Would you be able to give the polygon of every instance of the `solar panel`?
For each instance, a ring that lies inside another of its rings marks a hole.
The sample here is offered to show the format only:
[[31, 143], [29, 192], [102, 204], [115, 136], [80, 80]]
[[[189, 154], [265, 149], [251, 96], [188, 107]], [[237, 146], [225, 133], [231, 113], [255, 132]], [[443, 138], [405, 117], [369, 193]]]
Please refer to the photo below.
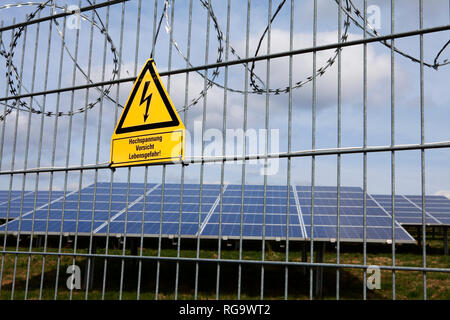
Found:
[[[404, 225], [422, 225], [423, 221], [422, 217], [423, 213], [422, 206], [422, 196], [409, 196], [397, 195], [395, 198], [395, 220]], [[425, 223], [428, 225], [441, 225], [450, 224], [450, 200], [441, 196], [425, 196], [426, 203], [425, 206]], [[385, 195], [373, 195], [374, 199], [388, 212], [392, 215], [392, 201], [391, 196]]]
[[52, 191], [51, 198], [50, 197], [50, 193], [47, 191], [38, 191], [37, 193], [29, 191], [11, 191], [11, 198], [8, 191], [0, 191], [0, 219], [11, 219], [16, 218], [31, 211], [35, 208], [39, 208], [51, 202], [63, 197], [63, 192], [57, 191]]
[[[324, 192], [322, 196], [314, 200], [314, 207], [311, 206], [311, 192], [300, 191], [308, 189], [296, 187], [305, 227], [307, 234], [311, 237], [311, 229], [313, 229], [313, 238], [319, 240], [328, 240], [337, 238], [337, 222], [338, 208], [337, 193]], [[361, 241], [364, 236], [364, 207], [363, 194], [361, 189], [353, 188], [341, 189], [341, 198], [339, 202], [340, 230], [339, 235], [341, 240], [346, 241]], [[392, 217], [370, 195], [366, 195], [366, 208], [365, 212], [366, 218], [366, 240], [377, 242], [381, 240], [388, 240], [392, 239]], [[414, 239], [395, 221], [395, 237], [396, 241], [410, 241]], [[318, 194], [323, 192], [314, 192], [314, 197]]]
[[[263, 185], [245, 185], [242, 199], [242, 185], [225, 185], [221, 203], [220, 185], [214, 184], [186, 184], [166, 183], [163, 190], [162, 185], [148, 184], [145, 196], [143, 183], [118, 183], [98, 182], [98, 183], [70, 193], [48, 204], [48, 194], [41, 194], [47, 201], [35, 211], [24, 212], [21, 219], [17, 219], [0, 227], [0, 231], [28, 233], [42, 233], [57, 234], [61, 231], [72, 234], [118, 235], [155, 237], [160, 236], [172, 236], [216, 238], [220, 235], [229, 238], [258, 239], [278, 239], [307, 240], [311, 238], [311, 186], [297, 186], [289, 188], [289, 202], [287, 186], [266, 185], [265, 191]], [[327, 241], [337, 239], [337, 187], [319, 186], [314, 188], [314, 239]], [[341, 241], [363, 241], [363, 196], [362, 189], [357, 187], [341, 187], [340, 213]], [[383, 242], [392, 239], [392, 219], [387, 205], [390, 200], [384, 196], [373, 198], [367, 194], [366, 203], [367, 225], [366, 232], [367, 241]], [[403, 219], [411, 219], [408, 215], [417, 213], [418, 209], [405, 199], [399, 197], [399, 205], [397, 213], [404, 212]], [[414, 239], [396, 222], [396, 241], [410, 242]], [[435, 210], [441, 210], [438, 201], [444, 203], [444, 199], [434, 199]], [[26, 194], [24, 198], [30, 197], [34, 198], [33, 194]], [[5, 196], [0, 191], [0, 200]], [[184, 193], [181, 198], [181, 187]]]
[[[228, 185], [223, 195], [222, 204], [217, 206], [204, 225], [201, 235], [208, 237], [217, 237], [220, 235], [230, 238], [242, 238], [247, 239], [260, 238], [264, 235], [265, 239], [276, 239], [289, 237], [291, 239], [305, 239], [306, 235], [302, 231], [293, 192], [291, 187], [289, 205], [288, 207], [287, 190], [286, 186], [266, 186], [266, 196], [264, 199], [264, 186], [244, 186], [244, 199], [241, 198], [242, 193], [242, 189], [240, 185]], [[289, 207], [289, 216], [287, 213]]]
[[[162, 195], [162, 188], [161, 184], [145, 197], [141, 197], [132, 207], [128, 207], [128, 213], [124, 212], [116, 217], [110, 224], [109, 231], [110, 234], [120, 234], [135, 235], [157, 236], [160, 234], [164, 236], [172, 235], [195, 236], [200, 229], [203, 222], [213, 208], [219, 196], [220, 190], [220, 185], [203, 185], [201, 194], [200, 195], [200, 185], [188, 184], [183, 185], [183, 200], [181, 210], [182, 213], [180, 218], [181, 188], [181, 184], [164, 184], [164, 199]], [[106, 222], [100, 227], [95, 230], [96, 234], [108, 234], [108, 223]], [[200, 217], [199, 214], [201, 201], [201, 208]]]
[[[12, 190], [11, 192], [7, 190], [0, 190], [0, 205], [2, 205], [6, 203], [11, 199], [11, 200], [15, 200], [17, 198], [21, 198], [19, 197], [23, 194], [22, 193], [21, 191], [16, 191]], [[31, 193], [29, 191], [27, 192], [26, 190], [25, 194]]]
[[[428, 216], [432, 217], [436, 221], [438, 225], [450, 225], [450, 199], [443, 196], [425, 196], [425, 210]], [[413, 203], [422, 211], [422, 196], [412, 196], [408, 195], [404, 197]]]
[[[48, 232], [56, 234], [62, 231], [70, 233], [89, 234], [104, 224], [109, 219], [114, 219], [119, 212], [123, 211], [134, 203], [143, 194], [144, 188], [144, 184], [130, 184], [130, 190], [138, 190], [142, 187], [141, 195], [136, 195], [135, 192], [129, 192], [127, 204], [126, 197], [127, 184], [123, 184], [119, 183], [115, 184], [113, 189], [117, 192], [109, 195], [110, 187], [110, 183], [98, 183], [96, 187], [90, 186], [82, 189], [81, 192], [75, 191], [70, 192], [64, 197], [62, 196], [49, 203], [48, 201], [36, 210], [32, 210], [23, 214], [15, 220], [0, 227], [0, 231], [31, 233], [39, 234]], [[149, 189], [155, 185], [147, 185]]]

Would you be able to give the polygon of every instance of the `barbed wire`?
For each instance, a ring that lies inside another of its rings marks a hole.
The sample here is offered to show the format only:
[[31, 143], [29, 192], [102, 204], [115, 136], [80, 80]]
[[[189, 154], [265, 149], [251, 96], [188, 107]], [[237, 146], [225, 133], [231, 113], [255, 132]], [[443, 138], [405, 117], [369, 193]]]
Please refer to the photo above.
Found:
[[[292, 87], [265, 88], [265, 83], [255, 74], [255, 61], [252, 62], [250, 70], [245, 63], [244, 65], [250, 72], [250, 81], [251, 91], [246, 91], [227, 87], [227, 91], [245, 94], [245, 93], [256, 94], [263, 94], [267, 92], [271, 94], [278, 95], [281, 93], [288, 93], [292, 90], [300, 88], [317, 78], [323, 76], [327, 70], [333, 65], [337, 58], [341, 48], [337, 48], [334, 52], [333, 56], [326, 60], [326, 64], [316, 69], [314, 73], [301, 81], [297, 81]], [[347, 42], [349, 29], [351, 22], [364, 31], [364, 20], [366, 20], [366, 32], [372, 37], [383, 36], [375, 28], [368, 23], [361, 12], [351, 0], [345, 0], [345, 8], [343, 7], [342, 1], [334, 0], [341, 11], [345, 14], [344, 29], [340, 39], [341, 42]], [[218, 43], [218, 56], [216, 62], [222, 62], [223, 40], [223, 33], [220, 28], [213, 10], [204, 0], [199, 0], [204, 8], [208, 10], [213, 22], [216, 30]], [[275, 11], [258, 42], [258, 45], [254, 54], [256, 58], [269, 28], [284, 5], [287, 0], [282, 0]], [[440, 67], [450, 63], [446, 58], [443, 62], [438, 62], [439, 57], [449, 44], [450, 39], [441, 49], [436, 56], [433, 64], [424, 62], [425, 66], [432, 68], [436, 70]], [[208, 83], [207, 90], [214, 85], [224, 90], [224, 87], [213, 80], [218, 77], [218, 67], [213, 73], [213, 79], [207, 78]], [[408, 54], [394, 46], [393, 50], [404, 57], [409, 59], [420, 64], [420, 60]], [[190, 104], [177, 111], [185, 111], [197, 103], [206, 94], [203, 90], [197, 98], [192, 100]], [[185, 56], [176, 41], [172, 39], [172, 43], [183, 59], [192, 67], [192, 65]], [[231, 45], [229, 45], [231, 54], [235, 56], [238, 60], [242, 59]], [[170, 33], [168, 14], [166, 11], [166, 32]], [[387, 41], [380, 41], [390, 49], [393, 46]], [[170, 6], [169, 1], [165, 0], [166, 4], [164, 9], [168, 10]], [[353, 11], [356, 17], [363, 21], [362, 25], [355, 17], [351, 16]], [[206, 76], [197, 70], [197, 73], [203, 78]], [[261, 82], [262, 87], [257, 84]]]
[[[267, 92], [277, 95], [281, 93], [288, 93], [292, 90], [297, 89], [305, 85], [310, 82], [314, 79], [323, 75], [334, 63], [341, 49], [337, 48], [334, 52], [334, 55], [327, 60], [325, 65], [320, 67], [315, 70], [313, 74], [305, 78], [305, 80], [295, 82], [295, 85], [291, 87], [288, 86], [284, 88], [262, 88], [258, 86], [254, 80], [255, 61], [252, 62], [250, 77], [250, 84], [253, 89], [253, 93], [263, 94]], [[258, 55], [260, 49], [264, 39], [269, 29], [269, 25], [272, 24], [276, 16], [279, 12], [284, 4], [286, 0], [283, 0], [280, 4], [272, 18], [269, 24], [264, 31], [260, 39], [256, 50], [254, 56]], [[344, 31], [340, 39], [341, 42], [346, 42], [348, 38], [348, 31], [350, 24], [348, 16], [344, 24]]]
[[[277, 95], [281, 93], [287, 93], [291, 90], [299, 88], [305, 85], [316, 77], [322, 76], [326, 71], [335, 61], [338, 55], [340, 49], [336, 49], [333, 56], [329, 58], [324, 66], [317, 68], [316, 73], [306, 78], [305, 80], [296, 82], [294, 86], [290, 87], [288, 86], [284, 88], [268, 89], [269, 93]], [[242, 94], [248, 93], [255, 94], [262, 94], [266, 92], [265, 84], [255, 72], [255, 62], [253, 62], [250, 68], [245, 64], [243, 63], [244, 67], [249, 71], [250, 77], [250, 86], [252, 87], [252, 91], [241, 90], [228, 87], [226, 88], [228, 91]], [[218, 47], [218, 55], [216, 61], [218, 63], [223, 62], [222, 58], [223, 48], [223, 33], [211, 6], [203, 0], [199, 0], [204, 8], [208, 10], [210, 16], [213, 21], [214, 27], [217, 35]], [[225, 89], [223, 85], [219, 84], [215, 81], [219, 74], [219, 68], [216, 68], [213, 73], [213, 78], [211, 79], [207, 78], [208, 84], [206, 90], [201, 91], [197, 98], [191, 100], [190, 104], [177, 110], [183, 112], [184, 112], [199, 102], [204, 96], [207, 90], [214, 85], [222, 89]], [[258, 55], [262, 43], [269, 28], [285, 4], [287, 0], [282, 0], [272, 16], [269, 23], [259, 40], [254, 56]], [[344, 25], [344, 31], [341, 37], [341, 41], [345, 42], [348, 38], [348, 29], [350, 24], [348, 18]], [[187, 62], [190, 67], [193, 67], [181, 50], [177, 42], [173, 39], [172, 43], [183, 59]], [[230, 51], [238, 60], [242, 59], [232, 45], [229, 45]], [[166, 12], [166, 31], [170, 33], [170, 28], [168, 15]], [[197, 70], [197, 73], [203, 78], [206, 76]], [[165, 0], [167, 9], [169, 6], [169, 1]], [[263, 87], [259, 86], [257, 82], [259, 82]]]
[[[355, 6], [352, 0], [347, 0], [347, 5], [344, 9], [341, 5], [339, 9], [347, 15], [354, 23], [357, 26], [364, 31], [364, 20], [366, 21], [366, 32], [372, 37], [384, 36], [380, 33], [368, 22], [367, 23], [367, 18], [365, 20], [364, 18], [364, 13]], [[438, 62], [439, 57], [449, 44], [450, 40], [443, 46], [435, 57], [433, 63], [425, 62], [424, 60], [423, 65], [436, 70], [440, 67], [450, 64], [450, 60], [446, 59], [442, 62]], [[387, 41], [382, 39], [381, 43], [390, 49], [392, 49], [397, 53], [408, 59], [412, 60], [413, 62], [420, 63], [421, 61], [413, 56], [397, 48]], [[355, 18], [351, 16], [352, 11], [363, 23], [358, 22]], [[339, 7], [339, 1], [335, 0], [335, 1]]]
[[[91, 109], [105, 98], [122, 108], [124, 107], [116, 101], [109, 95], [114, 81], [118, 76], [119, 64], [124, 65], [118, 60], [117, 50], [111, 37], [108, 33], [101, 18], [96, 9], [93, 9], [95, 17], [91, 19], [84, 14], [80, 14], [80, 18], [90, 23], [104, 35], [112, 53], [113, 67], [109, 85], [104, 89], [94, 87], [100, 93], [99, 97], [85, 106], [77, 108], [73, 111], [62, 112], [43, 111], [43, 108], [35, 98], [30, 97], [40, 109], [33, 108], [20, 98], [9, 104], [5, 102], [0, 103], [5, 106], [4, 114], [0, 116], [0, 121], [5, 120], [6, 116], [14, 110], [30, 112], [37, 114], [43, 113], [47, 116], [72, 116]], [[327, 59], [325, 64], [315, 70], [313, 74], [300, 81], [296, 81], [292, 87], [266, 88], [265, 83], [255, 72], [255, 60], [249, 68], [247, 63], [243, 63], [244, 68], [249, 72], [249, 83], [252, 90], [248, 91], [227, 87], [227, 91], [243, 94], [262, 94], [267, 92], [276, 95], [300, 88], [317, 78], [323, 76], [328, 69], [334, 64], [341, 48], [337, 48], [331, 57]], [[0, 55], [6, 59], [6, 64], [9, 92], [14, 96], [18, 94], [19, 88], [30, 94], [30, 92], [24, 84], [13, 61], [14, 51], [21, 36], [26, 26], [21, 26], [14, 34], [8, 50], [0, 36]], [[344, 28], [340, 40], [345, 43], [348, 39], [350, 23], [354, 23], [359, 28], [366, 31], [369, 36], [373, 37], [382, 36], [374, 27], [370, 25], [364, 17], [364, 13], [350, 0], [345, 0], [345, 8], [341, 1], [335, 0], [339, 8], [345, 15]], [[223, 85], [216, 81], [220, 73], [220, 68], [216, 67], [208, 77], [208, 72], [203, 73], [196, 71], [207, 83], [206, 87], [194, 98], [190, 100], [189, 104], [178, 109], [179, 112], [185, 112], [205, 97], [207, 91], [214, 86], [225, 89]], [[217, 52], [216, 63], [223, 63], [224, 44], [224, 35], [214, 11], [209, 1], [199, 0], [200, 4], [207, 12], [213, 23], [217, 39]], [[36, 10], [26, 16], [26, 22], [30, 21], [41, 11], [46, 7], [67, 11], [67, 6], [57, 5], [56, 0], [49, 0], [45, 2], [27, 2], [12, 4], [0, 5], [0, 10], [16, 7], [31, 6], [37, 6]], [[63, 33], [57, 20], [53, 19], [63, 46], [69, 57], [85, 79], [90, 85], [94, 83], [72, 55], [65, 41]], [[285, 5], [286, 0], [281, 0], [260, 37], [254, 55], [258, 56], [262, 44], [272, 23]], [[167, 35], [173, 31], [169, 19], [170, 1], [166, 0], [163, 9], [154, 42], [156, 44], [163, 17], [165, 21], [165, 28]], [[438, 62], [441, 55], [449, 45], [450, 39], [438, 52], [433, 63], [423, 62], [425, 66], [436, 70], [440, 67], [450, 64], [448, 59]], [[383, 39], [382, 44], [414, 62], [420, 63], [420, 60], [394, 46], [389, 42]], [[171, 36], [171, 43], [188, 66], [194, 67], [184, 54], [176, 40]], [[238, 60], [242, 59], [233, 46], [228, 43], [229, 51]], [[91, 0], [86, 0], [91, 4]]]
[[[16, 100], [10, 104], [2, 103], [6, 108], [4, 114], [0, 116], [0, 121], [4, 120], [13, 110], [24, 111], [31, 112], [35, 114], [40, 114], [44, 113], [47, 116], [71, 116], [76, 114], [85, 112], [86, 110], [91, 109], [105, 98], [116, 104], [114, 99], [109, 96], [113, 84], [110, 84], [103, 90], [97, 87], [94, 88], [100, 92], [100, 96], [94, 101], [83, 107], [76, 108], [72, 111], [62, 112], [43, 111], [42, 105], [34, 97], [30, 97], [40, 110], [29, 106], [26, 102], [21, 99]], [[30, 93], [24, 84], [18, 73], [17, 68], [14, 64], [12, 59], [14, 55], [14, 51], [22, 34], [27, 26], [22, 26], [15, 32], [8, 52], [0, 36], [0, 55], [6, 59], [6, 67], [7, 71], [6, 76], [8, 80], [9, 92], [13, 95], [17, 95], [20, 88], [29, 93]], [[94, 10], [99, 19], [99, 23], [83, 14], [80, 14], [80, 18], [89, 22], [101, 32], [106, 38], [113, 56], [113, 68], [111, 77], [108, 81], [114, 81], [118, 75], [119, 63], [117, 55], [117, 50], [114, 45], [111, 37], [107, 32], [105, 27], [96, 10]], [[0, 10], [17, 7], [32, 6], [37, 6], [36, 10], [26, 16], [26, 22], [30, 21], [41, 11], [46, 7], [67, 11], [67, 6], [58, 6], [54, 0], [50, 0], [41, 3], [37, 2], [30, 2], [11, 4], [0, 6]], [[58, 34], [61, 39], [63, 46], [69, 57], [83, 76], [90, 84], [94, 83], [89, 77], [73, 56], [70, 51], [65, 41], [63, 32], [61, 31], [59, 23], [56, 19], [53, 19]], [[16, 79], [10, 79], [12, 75]]]

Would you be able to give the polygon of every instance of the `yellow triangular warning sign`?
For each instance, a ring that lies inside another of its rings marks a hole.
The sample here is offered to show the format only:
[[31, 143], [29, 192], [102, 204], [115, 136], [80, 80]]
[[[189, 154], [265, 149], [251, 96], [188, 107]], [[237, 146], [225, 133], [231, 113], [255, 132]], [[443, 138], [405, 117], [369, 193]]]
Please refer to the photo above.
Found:
[[184, 144], [185, 128], [174, 107], [161, 81], [153, 59], [149, 59], [141, 71], [134, 85], [112, 137], [111, 158], [111, 167], [119, 166], [140, 165], [171, 162], [184, 160]]

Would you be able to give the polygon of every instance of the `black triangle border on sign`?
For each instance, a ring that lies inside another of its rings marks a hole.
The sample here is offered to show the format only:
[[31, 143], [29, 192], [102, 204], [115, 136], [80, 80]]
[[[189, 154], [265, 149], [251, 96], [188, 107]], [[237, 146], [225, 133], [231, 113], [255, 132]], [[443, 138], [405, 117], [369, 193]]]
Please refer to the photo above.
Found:
[[[132, 93], [122, 114], [119, 123], [115, 132], [117, 134], [127, 133], [145, 130], [155, 129], [162, 128], [178, 126], [180, 123], [170, 101], [169, 100], [159, 80], [159, 78], [153, 65], [153, 60], [149, 60], [144, 67], [134, 85]], [[123, 128], [123, 124], [137, 92], [140, 86], [144, 76], [148, 69], [160, 95], [167, 110], [172, 120], [168, 121], [141, 125]]]

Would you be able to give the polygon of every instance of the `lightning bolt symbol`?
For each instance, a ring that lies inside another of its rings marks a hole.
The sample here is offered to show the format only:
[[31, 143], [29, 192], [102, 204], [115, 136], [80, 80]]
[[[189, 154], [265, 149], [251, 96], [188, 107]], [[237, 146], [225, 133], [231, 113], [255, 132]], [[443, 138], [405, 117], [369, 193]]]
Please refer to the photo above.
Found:
[[140, 104], [141, 106], [145, 101], [146, 103], [146, 107], [145, 112], [143, 116], [144, 117], [144, 121], [145, 123], [149, 115], [148, 113], [151, 100], [152, 96], [152, 94], [148, 95], [150, 96], [145, 97], [149, 86], [150, 85], [150, 81], [147, 81], [144, 85], [143, 94], [142, 92]]

